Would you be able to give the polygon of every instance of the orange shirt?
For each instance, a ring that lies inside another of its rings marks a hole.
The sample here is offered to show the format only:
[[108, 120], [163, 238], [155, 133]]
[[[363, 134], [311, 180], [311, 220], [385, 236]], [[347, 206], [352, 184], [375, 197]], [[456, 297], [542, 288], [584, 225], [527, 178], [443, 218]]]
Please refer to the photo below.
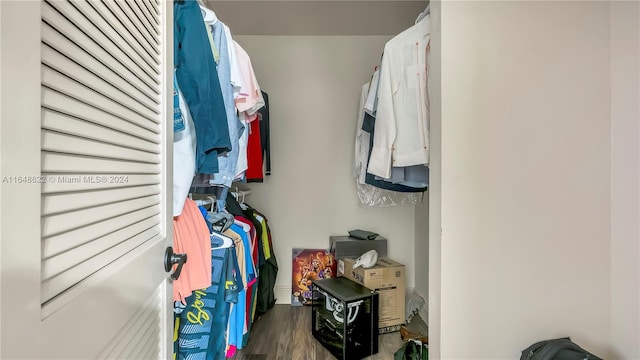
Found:
[[191, 295], [193, 290], [204, 289], [210, 287], [212, 270], [211, 261], [211, 242], [209, 230], [204, 218], [195, 202], [187, 198], [181, 215], [174, 217], [174, 228], [173, 247], [175, 253], [187, 253], [187, 260], [178, 279], [174, 281], [173, 292], [174, 301], [180, 301], [185, 303], [185, 298]]

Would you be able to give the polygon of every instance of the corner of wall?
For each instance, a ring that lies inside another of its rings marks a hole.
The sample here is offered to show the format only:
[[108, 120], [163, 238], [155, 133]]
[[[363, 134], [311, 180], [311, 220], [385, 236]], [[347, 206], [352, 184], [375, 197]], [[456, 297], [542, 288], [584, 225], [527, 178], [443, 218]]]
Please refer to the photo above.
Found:
[[[425, 303], [424, 304], [420, 309], [418, 314], [419, 314], [421, 318], [425, 323], [425, 324], [429, 325], [428, 308], [429, 308], [428, 303], [428, 297], [426, 296], [416, 289], [413, 289], [412, 294], [419, 296], [424, 299]], [[407, 295], [408, 297], [410, 293], [408, 291]]]

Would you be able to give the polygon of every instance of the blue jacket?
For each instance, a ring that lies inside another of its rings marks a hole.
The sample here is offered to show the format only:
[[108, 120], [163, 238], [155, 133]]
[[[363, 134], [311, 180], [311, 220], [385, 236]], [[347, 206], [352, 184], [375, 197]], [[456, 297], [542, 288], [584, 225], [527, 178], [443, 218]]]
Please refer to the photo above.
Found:
[[219, 82], [215, 61], [213, 57], [206, 29], [197, 0], [175, 0], [174, 5], [174, 63], [179, 86], [187, 103], [195, 126], [197, 143], [196, 148], [196, 172], [210, 174], [218, 172], [218, 154], [230, 151], [231, 145], [224, 102]]

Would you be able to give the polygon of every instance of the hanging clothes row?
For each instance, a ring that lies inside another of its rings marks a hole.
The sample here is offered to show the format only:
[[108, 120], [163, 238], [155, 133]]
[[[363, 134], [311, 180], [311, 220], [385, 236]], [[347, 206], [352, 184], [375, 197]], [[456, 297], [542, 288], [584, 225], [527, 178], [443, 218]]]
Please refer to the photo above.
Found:
[[[200, 234], [204, 233], [205, 239], [190, 237], [189, 242], [207, 244], [199, 251], [180, 250], [187, 254], [187, 261], [180, 276], [174, 283], [174, 308], [175, 316], [174, 327], [174, 354], [175, 358], [183, 359], [191, 356], [210, 359], [224, 359], [225, 338], [224, 330], [228, 321], [229, 304], [238, 301], [241, 285], [237, 262], [237, 254], [233, 243], [225, 240], [225, 236], [219, 233], [209, 233], [211, 224], [202, 215], [208, 211], [196, 205], [194, 201], [186, 199], [183, 213], [174, 222], [174, 232], [181, 231], [182, 222], [197, 225]], [[207, 259], [209, 273], [202, 273], [203, 269], [187, 267], [188, 265], [202, 262], [202, 259]], [[176, 291], [177, 284], [188, 282], [191, 287], [188, 289], [189, 297]], [[190, 278], [208, 277], [209, 281], [205, 286], [195, 287]]]
[[228, 336], [227, 357], [232, 357], [237, 349], [242, 349], [248, 342], [252, 323], [256, 317], [265, 313], [274, 306], [276, 301], [274, 291], [275, 283], [278, 270], [278, 266], [273, 247], [271, 232], [266, 216], [245, 203], [239, 203], [230, 192], [227, 196], [227, 206], [229, 213], [233, 214], [236, 220], [242, 222], [251, 229], [247, 234], [252, 241], [251, 256], [247, 262], [252, 260], [257, 279], [253, 279], [249, 275], [246, 291], [246, 301], [243, 306], [242, 302], [232, 306], [232, 314], [236, 317], [235, 328], [229, 321]]
[[174, 62], [175, 66], [174, 81], [174, 186], [173, 211], [175, 217], [181, 213], [186, 197], [193, 187], [208, 186], [230, 187], [233, 182], [263, 182], [265, 161], [267, 176], [271, 171], [269, 140], [269, 121], [268, 96], [259, 86], [249, 55], [233, 38], [229, 27], [216, 17], [215, 12], [194, 0], [176, 0], [174, 4]]
[[357, 191], [361, 204], [365, 206], [384, 206], [417, 202], [428, 188], [429, 170], [429, 94], [428, 77], [430, 38], [430, 15], [426, 9], [418, 18], [415, 24], [390, 40], [385, 45], [381, 59], [369, 83], [362, 86], [355, 143], [355, 159], [353, 175], [357, 180]]
[[[175, 314], [174, 351], [177, 359], [197, 358], [210, 359], [221, 359], [234, 356], [236, 351], [247, 345], [253, 321], [275, 305], [274, 287], [278, 269], [270, 228], [266, 216], [245, 203], [239, 203], [233, 195], [229, 194], [226, 202], [230, 212], [217, 212], [215, 208], [217, 201], [211, 201], [212, 208], [208, 209], [203, 205], [199, 206], [191, 199], [186, 200], [183, 214], [174, 223], [177, 233], [182, 234], [188, 229], [197, 228], [199, 235], [207, 236], [207, 241], [191, 242], [206, 246], [193, 247], [185, 246], [177, 248], [187, 254], [188, 260], [182, 274], [174, 283], [174, 310]], [[205, 256], [211, 260], [208, 264], [201, 261]], [[208, 281], [207, 286], [197, 287]]]

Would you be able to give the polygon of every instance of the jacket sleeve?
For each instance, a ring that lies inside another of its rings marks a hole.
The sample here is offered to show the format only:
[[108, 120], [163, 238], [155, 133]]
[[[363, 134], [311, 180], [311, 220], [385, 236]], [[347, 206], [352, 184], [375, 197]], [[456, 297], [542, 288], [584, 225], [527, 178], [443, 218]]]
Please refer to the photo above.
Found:
[[199, 173], [218, 173], [217, 155], [231, 150], [231, 145], [225, 109], [215, 63], [206, 29], [197, 2], [193, 0], [179, 0], [174, 3], [174, 61], [178, 83], [186, 101], [194, 123], [197, 141], [196, 156], [196, 168]]
[[396, 138], [396, 118], [394, 108], [394, 97], [397, 90], [397, 81], [394, 77], [392, 63], [392, 57], [387, 45], [384, 52], [381, 62], [378, 95], [378, 104], [376, 116], [373, 146], [367, 169], [368, 173], [387, 179], [391, 177], [392, 157], [392, 153]]

